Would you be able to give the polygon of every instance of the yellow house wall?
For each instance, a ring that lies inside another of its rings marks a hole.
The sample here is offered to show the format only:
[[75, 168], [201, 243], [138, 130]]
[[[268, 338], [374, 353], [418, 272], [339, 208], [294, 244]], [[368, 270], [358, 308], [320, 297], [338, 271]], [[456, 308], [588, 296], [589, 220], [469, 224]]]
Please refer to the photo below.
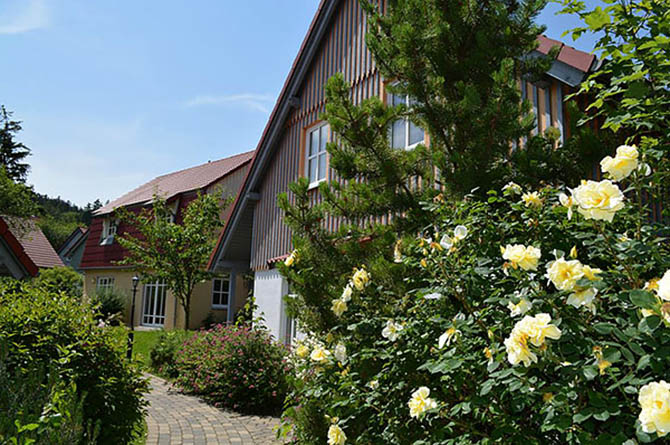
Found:
[[[98, 277], [114, 277], [114, 290], [124, 298], [125, 304], [124, 320], [129, 326], [130, 322], [130, 313], [132, 302], [132, 278], [135, 272], [131, 269], [86, 269], [84, 273], [84, 293], [87, 297], [95, 294], [96, 285]], [[194, 290], [191, 301], [191, 312], [190, 329], [198, 329], [211, 312], [215, 320], [223, 322], [227, 321], [227, 310], [212, 308], [212, 280], [197, 284]], [[176, 327], [183, 328], [185, 321], [184, 310], [169, 290], [166, 299], [165, 320], [164, 329], [169, 330]], [[233, 315], [246, 304], [247, 286], [241, 274], [233, 274]], [[135, 326], [142, 326], [141, 320], [143, 297], [143, 286], [141, 282], [137, 289], [135, 305]]]

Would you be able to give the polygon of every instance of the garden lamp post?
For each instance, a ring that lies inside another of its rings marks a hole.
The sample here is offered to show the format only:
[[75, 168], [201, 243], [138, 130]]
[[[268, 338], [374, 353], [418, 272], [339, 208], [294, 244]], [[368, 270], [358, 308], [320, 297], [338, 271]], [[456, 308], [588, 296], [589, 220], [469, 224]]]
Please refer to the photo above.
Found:
[[132, 300], [130, 316], [130, 331], [128, 335], [128, 339], [127, 356], [128, 360], [132, 360], [132, 353], [134, 337], [134, 325], [135, 305], [136, 295], [138, 284], [140, 280], [138, 276], [134, 275], [132, 278]]

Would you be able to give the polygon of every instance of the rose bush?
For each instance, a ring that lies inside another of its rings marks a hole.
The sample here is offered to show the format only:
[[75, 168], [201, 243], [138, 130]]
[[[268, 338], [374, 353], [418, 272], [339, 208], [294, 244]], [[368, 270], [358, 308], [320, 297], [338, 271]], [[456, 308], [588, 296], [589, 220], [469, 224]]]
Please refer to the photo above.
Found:
[[280, 411], [287, 389], [286, 374], [290, 368], [285, 358], [286, 352], [284, 346], [274, 341], [266, 331], [243, 327], [225, 326], [220, 324], [209, 330], [199, 331], [185, 340], [176, 354], [175, 363], [170, 368], [176, 375], [175, 383], [190, 393], [201, 395], [216, 406], [228, 408], [239, 412], [259, 414], [275, 414]]
[[[651, 221], [643, 201], [656, 176], [631, 167], [646, 156], [634, 147], [618, 148], [617, 156], [626, 156], [625, 161], [602, 160], [610, 179], [585, 181], [572, 189], [547, 186], [533, 191], [516, 185], [489, 192], [486, 199], [469, 196], [460, 201], [435, 200], [424, 204], [434, 218], [419, 237], [391, 241], [382, 255], [333, 280], [326, 292], [342, 296], [332, 304], [333, 322], [308, 336], [295, 350], [296, 368], [294, 391], [289, 397], [284, 430], [298, 443], [483, 444], [493, 443], [630, 444], [659, 440], [670, 432], [670, 387], [667, 382], [670, 368], [670, 275], [669, 226]], [[281, 268], [292, 280], [311, 274], [310, 250], [294, 254], [302, 260]], [[457, 226], [460, 237], [452, 237]]]

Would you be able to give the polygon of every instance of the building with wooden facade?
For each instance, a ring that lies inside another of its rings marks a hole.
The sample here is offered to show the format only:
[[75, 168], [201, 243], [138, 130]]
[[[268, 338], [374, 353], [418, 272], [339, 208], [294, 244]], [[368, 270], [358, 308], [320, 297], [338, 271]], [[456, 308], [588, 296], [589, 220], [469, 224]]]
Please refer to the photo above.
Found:
[[[222, 200], [236, 196], [247, 173], [253, 153], [251, 151], [158, 177], [140, 186], [96, 211], [88, 231], [83, 254], [79, 268], [84, 274], [84, 294], [90, 297], [96, 293], [111, 292], [124, 298], [126, 308], [124, 318], [128, 324], [131, 319], [132, 277], [136, 274], [132, 267], [117, 264], [127, 256], [127, 251], [121, 247], [116, 237], [120, 233], [138, 234], [136, 228], [121, 224], [115, 217], [115, 209], [123, 207], [133, 211], [150, 205], [155, 193], [165, 198], [172, 211], [172, 221], [179, 224], [189, 203], [195, 199], [198, 193], [209, 193], [222, 190]], [[207, 317], [215, 321], [232, 322], [235, 312], [246, 303], [247, 286], [241, 274], [242, 270], [220, 269], [215, 279], [196, 285], [191, 302], [190, 328], [198, 328]], [[166, 289], [165, 282], [140, 282], [137, 294], [136, 309], [133, 319], [136, 326], [171, 329], [177, 327], [184, 328], [184, 311], [170, 291]], [[229, 205], [222, 215], [224, 221], [228, 220], [232, 209]]]
[[[365, 43], [366, 17], [357, 0], [323, 0], [320, 4], [259, 142], [249, 170], [233, 208], [230, 221], [224, 229], [210, 263], [211, 270], [248, 269], [254, 273], [254, 294], [259, 310], [272, 333], [278, 338], [290, 341], [295, 329], [284, 310], [282, 297], [288, 293], [288, 285], [274, 266], [292, 250], [291, 233], [283, 220], [282, 210], [277, 206], [277, 194], [288, 190], [288, 185], [302, 176], [308, 177], [313, 186], [334, 176], [329, 170], [325, 144], [330, 135], [327, 124], [318, 118], [324, 110], [325, 82], [338, 71], [351, 86], [353, 98], [357, 102], [372, 96], [385, 97], [384, 82]], [[537, 54], [547, 54], [554, 45], [560, 46], [560, 53], [542, 82], [533, 84], [524, 81], [519, 84], [523, 94], [533, 105], [538, 118], [536, 131], [542, 132], [551, 125], [558, 128], [563, 136], [566, 131], [567, 111], [563, 100], [598, 63], [594, 56], [566, 46], [540, 35]], [[392, 129], [393, 146], [405, 148], [424, 141], [423, 131], [408, 122], [401, 122]], [[386, 103], [396, 103], [408, 100], [400, 97], [389, 97]], [[324, 223], [331, 229], [336, 228], [338, 221], [333, 218]], [[318, 191], [314, 189], [314, 200], [319, 200]]]

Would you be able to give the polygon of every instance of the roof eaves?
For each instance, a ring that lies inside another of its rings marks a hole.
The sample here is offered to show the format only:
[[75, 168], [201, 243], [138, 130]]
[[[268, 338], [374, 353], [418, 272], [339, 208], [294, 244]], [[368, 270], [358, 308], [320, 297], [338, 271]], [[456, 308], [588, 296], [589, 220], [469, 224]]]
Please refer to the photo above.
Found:
[[242, 210], [247, 204], [248, 199], [247, 195], [250, 190], [257, 182], [268, 160], [274, 141], [282, 131], [279, 123], [285, 121], [287, 113], [290, 108], [289, 100], [293, 95], [303, 79], [316, 51], [334, 11], [341, 0], [322, 0], [312, 21], [273, 109], [255, 152], [243, 184], [236, 198], [228, 223], [221, 232], [208, 262], [207, 269], [213, 270], [221, 251], [225, 248], [227, 241], [237, 226]]

